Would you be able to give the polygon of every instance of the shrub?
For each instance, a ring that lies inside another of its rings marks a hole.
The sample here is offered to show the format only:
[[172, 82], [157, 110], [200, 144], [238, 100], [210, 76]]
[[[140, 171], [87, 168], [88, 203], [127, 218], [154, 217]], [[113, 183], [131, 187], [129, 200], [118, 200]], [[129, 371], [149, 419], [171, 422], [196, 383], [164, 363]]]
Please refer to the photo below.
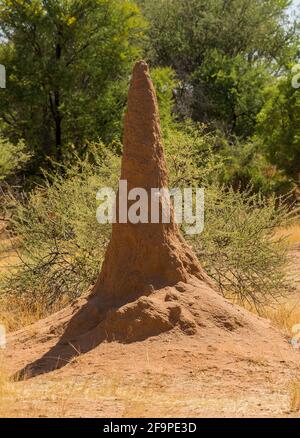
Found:
[[294, 217], [294, 212], [291, 207], [287, 207], [288, 194], [283, 198], [279, 198], [273, 195], [267, 197], [258, 193], [252, 185], [241, 187], [231, 187], [229, 183], [225, 185], [220, 184], [221, 176], [226, 168], [226, 162], [222, 153], [216, 154], [216, 150], [224, 151], [226, 145], [222, 142], [222, 138], [210, 133], [205, 134], [205, 126], [199, 126], [196, 130], [193, 125], [189, 124], [170, 132], [166, 142], [166, 148], [170, 171], [171, 187], [203, 187], [205, 191], [205, 226], [203, 234], [185, 237], [193, 247], [207, 272], [213, 279], [223, 295], [232, 297], [243, 303], [247, 302], [258, 307], [287, 293], [291, 290], [291, 285], [287, 278], [286, 269], [288, 262], [287, 244], [283, 238], [274, 236], [278, 227], [286, 225]]
[[268, 161], [262, 152], [262, 146], [260, 142], [250, 141], [241, 144], [237, 139], [233, 139], [232, 143], [225, 146], [220, 153], [224, 164], [220, 170], [220, 182], [237, 189], [244, 190], [251, 185], [256, 194], [260, 192], [268, 196], [274, 193], [281, 194], [287, 193], [294, 188], [291, 179], [286, 177], [284, 174]]
[[[31, 194], [20, 201], [11, 196], [6, 198], [6, 209], [11, 218], [10, 231], [13, 236], [17, 236], [20, 265], [7, 275], [2, 286], [7, 296], [16, 296], [34, 306], [42, 302], [46, 309], [50, 310], [83, 293], [96, 280], [110, 234], [110, 227], [96, 222], [96, 191], [103, 186], [116, 187], [119, 174], [119, 157], [101, 144], [93, 146], [86, 160], [79, 161], [77, 165], [49, 177], [45, 186], [36, 188]], [[227, 296], [232, 296], [240, 301], [253, 303], [258, 306], [290, 290], [285, 274], [287, 254], [284, 242], [274, 238], [274, 230], [290, 218], [287, 208], [274, 197], [268, 199], [250, 191], [241, 192], [219, 185], [215, 178], [220, 164], [210, 150], [215, 146], [213, 137], [191, 127], [179, 131], [173, 130], [166, 141], [166, 148], [170, 171], [170, 186], [202, 186], [206, 188], [205, 230], [200, 236], [187, 236], [209, 275], [214, 279], [221, 292]]]
[[90, 148], [92, 151], [87, 158], [63, 173], [59, 172], [47, 178], [44, 186], [36, 188], [32, 193], [18, 200], [11, 194], [6, 196], [6, 210], [10, 220], [10, 235], [19, 237], [17, 249], [20, 261], [19, 266], [7, 275], [2, 286], [5, 291], [29, 302], [33, 306], [43, 304], [48, 310], [59, 302], [77, 297], [94, 282], [98, 273], [111, 229], [107, 226], [98, 224], [96, 220], [96, 194], [98, 189], [104, 186], [114, 186], [117, 182], [119, 158], [105, 149], [102, 144], [97, 146], [98, 150], [95, 154], [96, 146]]
[[206, 185], [215, 183], [219, 177], [220, 171], [223, 165], [220, 155], [215, 152], [220, 148], [220, 143], [221, 139], [211, 133], [206, 133], [206, 126], [202, 124], [195, 124], [190, 121], [187, 121], [181, 124], [177, 123], [165, 133], [165, 147], [169, 170], [170, 178], [170, 182], [173, 187], [186, 186], [184, 187]]
[[215, 282], [222, 294], [227, 297], [234, 298], [240, 303], [253, 305], [258, 309], [268, 303], [273, 302], [290, 291], [291, 287], [286, 274], [286, 269], [288, 262], [288, 248], [284, 239], [275, 237], [277, 228], [290, 220], [291, 214], [284, 203], [278, 204], [279, 200], [274, 196], [268, 199], [258, 194], [252, 194], [252, 188], [242, 192], [216, 185], [207, 187], [205, 195], [205, 226], [204, 231], [201, 235], [187, 236], [194, 248], [206, 271]]
[[30, 156], [26, 151], [25, 145], [23, 141], [19, 141], [16, 145], [12, 143], [0, 135], [0, 182], [9, 176], [14, 172], [20, 170], [23, 166], [28, 160]]

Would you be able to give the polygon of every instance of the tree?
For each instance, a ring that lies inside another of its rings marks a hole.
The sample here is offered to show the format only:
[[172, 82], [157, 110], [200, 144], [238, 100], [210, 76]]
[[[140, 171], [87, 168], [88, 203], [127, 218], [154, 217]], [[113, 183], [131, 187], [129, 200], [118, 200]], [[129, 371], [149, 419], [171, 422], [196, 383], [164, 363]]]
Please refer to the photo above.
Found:
[[260, 91], [264, 85], [264, 79], [288, 64], [289, 60], [294, 58], [298, 42], [297, 37], [297, 25], [286, 13], [291, 0], [252, 0], [140, 0], [138, 1], [150, 23], [148, 34], [148, 54], [156, 65], [172, 67], [182, 81], [181, 100], [189, 102], [187, 115], [201, 121], [216, 120], [224, 125], [229, 131], [246, 136], [252, 133], [255, 118], [261, 107]]
[[210, 122], [214, 121], [214, 125], [220, 125], [227, 134], [235, 134], [241, 137], [247, 137], [252, 135], [256, 122], [256, 117], [263, 104], [263, 90], [267, 82], [270, 78], [270, 74], [267, 70], [265, 62], [257, 62], [251, 65], [242, 53], [232, 57], [227, 56], [216, 50], [211, 50], [204, 62], [191, 76], [191, 81], [194, 91], [194, 99], [191, 107], [193, 118], [197, 120], [202, 120], [206, 122]]
[[133, 60], [138, 56], [140, 49], [139, 41], [144, 22], [135, 3], [130, 0], [2, 0], [0, 4], [0, 62], [6, 66], [7, 74], [7, 88], [1, 96], [0, 117], [4, 123], [4, 133], [13, 141], [23, 137], [43, 165], [46, 155], [60, 161], [73, 143], [78, 153], [87, 141], [97, 138], [109, 139], [119, 134], [122, 115], [126, 99], [126, 87], [129, 70]]
[[292, 86], [292, 77], [289, 75], [280, 78], [267, 88], [266, 92], [266, 102], [258, 117], [257, 135], [262, 144], [266, 154], [270, 161], [285, 172], [288, 176], [299, 182], [300, 172], [300, 162], [299, 158], [300, 154], [300, 90]]

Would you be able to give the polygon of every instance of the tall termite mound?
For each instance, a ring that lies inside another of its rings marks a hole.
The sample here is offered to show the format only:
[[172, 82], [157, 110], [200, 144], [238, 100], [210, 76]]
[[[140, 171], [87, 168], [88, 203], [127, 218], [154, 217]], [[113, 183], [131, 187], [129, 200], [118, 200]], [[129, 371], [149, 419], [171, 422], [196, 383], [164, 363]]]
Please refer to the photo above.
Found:
[[[227, 301], [215, 291], [212, 283], [203, 270], [192, 250], [184, 240], [175, 221], [173, 211], [169, 223], [163, 223], [162, 219], [157, 223], [131, 223], [118, 220], [120, 206], [117, 201], [116, 223], [112, 226], [112, 236], [106, 254], [102, 269], [93, 291], [69, 323], [62, 338], [62, 342], [84, 338], [95, 344], [105, 340], [118, 340], [125, 342], [141, 340], [175, 329], [184, 334], [194, 335], [210, 329], [217, 330], [216, 336], [220, 336], [219, 330], [234, 331], [250, 325], [255, 332], [261, 324], [253, 315]], [[168, 187], [168, 174], [163, 149], [157, 100], [147, 64], [142, 61], [135, 64], [128, 96], [128, 106], [125, 118], [124, 135], [124, 149], [122, 161], [121, 180], [126, 181], [128, 186], [127, 192], [136, 188], [145, 188], [150, 200], [151, 189], [163, 189]], [[151, 217], [151, 203], [149, 203], [149, 218]]]
[[[293, 358], [290, 347], [280, 332], [272, 327], [270, 322], [250, 313], [246, 310], [229, 302], [217, 292], [204, 272], [192, 250], [184, 241], [172, 216], [170, 223], [120, 223], [117, 213], [117, 223], [113, 224], [112, 235], [101, 272], [92, 292], [46, 320], [41, 321], [31, 328], [15, 335], [17, 342], [12, 342], [12, 357], [20, 344], [22, 352], [31, 342], [32, 332], [36, 333], [35, 342], [43, 348], [49, 342], [57, 341], [42, 357], [28, 364], [19, 372], [18, 376], [33, 376], [65, 366], [79, 352], [84, 353], [94, 349], [105, 341], [134, 342], [149, 339], [158, 341], [166, 335], [168, 341], [177, 345], [183, 335], [187, 344], [187, 336], [195, 337], [197, 349], [207, 348], [206, 356], [219, 348], [223, 356], [227, 350], [230, 356], [238, 354], [247, 357], [256, 357], [258, 353], [264, 358], [282, 363], [282, 357]], [[128, 189], [144, 188], [150, 196], [151, 189], [168, 188], [168, 177], [161, 137], [157, 100], [146, 62], [139, 62], [135, 65], [129, 92], [124, 132], [124, 152], [122, 162], [121, 179], [127, 181]]]
[[[158, 106], [156, 95], [147, 64], [142, 61], [135, 64], [129, 90], [127, 111], [125, 116], [121, 178], [127, 185], [127, 194], [133, 189], [144, 189], [148, 196], [148, 223], [133, 223], [129, 220], [121, 221], [119, 216], [120, 206], [117, 200], [116, 223], [113, 224], [111, 240], [108, 246], [101, 272], [94, 288], [87, 300], [86, 304], [69, 324], [63, 339], [72, 339], [95, 330], [97, 339], [104, 337], [111, 339], [133, 340], [142, 339], [169, 330], [178, 325], [185, 328], [186, 332], [194, 332], [194, 323], [191, 318], [185, 318], [180, 302], [172, 303], [179, 300], [178, 290], [184, 291], [193, 283], [197, 282], [198, 292], [204, 288], [214, 293], [210, 279], [205, 273], [191, 248], [184, 240], [174, 219], [174, 213], [171, 205], [170, 219], [166, 224], [162, 217], [164, 198], [158, 198], [160, 215], [157, 223], [151, 222], [151, 190], [168, 189], [168, 175], [162, 142]], [[130, 206], [129, 201], [126, 212], [128, 220], [128, 210]]]
[[[149, 223], [119, 223], [119, 216], [117, 212], [117, 223], [112, 226], [112, 237], [107, 252], [101, 273], [98, 280], [95, 291], [102, 299], [107, 300], [114, 304], [121, 304], [145, 294], [149, 291], [161, 288], [167, 285], [174, 285], [181, 281], [187, 282], [191, 275], [205, 281], [209, 282], [196, 257], [181, 236], [172, 214], [170, 223], [158, 223], [150, 223], [151, 211], [151, 206], [149, 201]], [[128, 191], [135, 188], [144, 188], [147, 192], [150, 201], [151, 195], [151, 189], [161, 189], [168, 188], [168, 175], [162, 142], [158, 107], [156, 95], [150, 76], [147, 64], [143, 61], [136, 63], [134, 68], [128, 96], [128, 106], [125, 119], [123, 144], [124, 148], [121, 173], [121, 180], [126, 181], [128, 185]]]

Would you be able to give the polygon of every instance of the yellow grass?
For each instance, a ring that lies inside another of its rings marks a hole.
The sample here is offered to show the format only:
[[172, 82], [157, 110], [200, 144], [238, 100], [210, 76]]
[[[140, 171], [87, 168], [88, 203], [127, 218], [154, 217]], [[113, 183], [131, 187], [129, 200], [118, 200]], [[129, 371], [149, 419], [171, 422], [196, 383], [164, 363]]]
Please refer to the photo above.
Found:
[[292, 336], [293, 333], [292, 330], [294, 326], [300, 324], [300, 298], [292, 299], [288, 300], [284, 303], [268, 308], [265, 308], [262, 313], [262, 316], [272, 321], [283, 330], [287, 335]]
[[0, 418], [13, 418], [28, 417], [32, 418], [43, 417], [61, 418], [70, 417], [118, 417], [127, 418], [152, 417], [156, 418], [165, 417], [212, 416], [216, 415], [227, 416], [249, 416], [249, 408], [256, 412], [258, 403], [268, 406], [269, 411], [271, 407], [278, 415], [289, 410], [292, 405], [296, 407], [297, 399], [290, 399], [289, 394], [284, 395], [280, 391], [267, 394], [263, 392], [253, 395], [221, 393], [217, 395], [201, 391], [184, 390], [184, 381], [181, 392], [177, 387], [174, 391], [171, 385], [166, 385], [165, 377], [159, 375], [137, 379], [125, 376], [114, 376], [105, 379], [99, 375], [86, 377], [68, 377], [63, 379], [58, 376], [48, 375], [25, 381], [17, 382], [9, 381], [8, 376], [5, 372], [0, 370]]
[[191, 394], [172, 393], [167, 386], [162, 388], [161, 376], [158, 376], [154, 379], [134, 380], [123, 377], [102, 378], [101, 375], [94, 377], [71, 377], [63, 379], [50, 377], [41, 381], [39, 378], [20, 382], [10, 381], [7, 373], [0, 368], [0, 418], [39, 417], [53, 417], [88, 416], [97, 417], [106, 416], [130, 418], [146, 416], [150, 409], [152, 416], [171, 416], [176, 409], [186, 406], [187, 411], [189, 406], [193, 405], [197, 406], [201, 405], [205, 406], [205, 400], [201, 396], [195, 397]]
[[293, 381], [291, 385], [290, 402], [290, 411], [294, 413], [300, 411], [300, 380], [298, 379], [294, 381]]
[[292, 244], [292, 245], [300, 243], [300, 223], [296, 223], [284, 228], [278, 228], [278, 229], [275, 234], [275, 238], [284, 238], [286, 239], [288, 243]]
[[[0, 324], [4, 325], [9, 332], [31, 324], [37, 321], [45, 312], [44, 307], [41, 303], [37, 303], [34, 309], [28, 306], [26, 302], [19, 299], [17, 297], [13, 299], [11, 297], [7, 300], [1, 296], [1, 290], [0, 293]], [[13, 270], [20, 262], [20, 260], [14, 246], [16, 242], [7, 237], [3, 229], [3, 225], [0, 221], [0, 280], [6, 275], [8, 271]]]
[[26, 301], [15, 298], [15, 299], [9, 297], [9, 299], [4, 299], [0, 300], [0, 324], [4, 325], [8, 332], [14, 331], [27, 326], [34, 323], [40, 319], [45, 315], [45, 308], [42, 304], [37, 303], [34, 309], [26, 304]]

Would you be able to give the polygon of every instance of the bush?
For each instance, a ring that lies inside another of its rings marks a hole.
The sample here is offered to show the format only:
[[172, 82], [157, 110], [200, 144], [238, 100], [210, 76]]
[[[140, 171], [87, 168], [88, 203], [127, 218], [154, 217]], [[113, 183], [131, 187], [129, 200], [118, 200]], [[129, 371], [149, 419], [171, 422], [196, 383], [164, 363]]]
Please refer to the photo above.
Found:
[[[2, 286], [5, 293], [26, 301], [34, 306], [42, 302], [46, 309], [50, 310], [80, 295], [94, 283], [99, 272], [110, 233], [110, 227], [96, 222], [96, 193], [99, 187], [117, 185], [119, 173], [119, 157], [101, 145], [94, 145], [87, 159], [61, 174], [57, 173], [49, 179], [44, 187], [38, 188], [20, 201], [11, 196], [6, 198], [6, 208], [11, 218], [10, 228], [12, 236], [17, 236], [19, 243], [18, 249], [20, 261], [19, 267], [7, 275]], [[219, 185], [215, 178], [220, 164], [211, 151], [214, 146], [215, 139], [200, 130], [195, 130], [189, 125], [184, 129], [170, 132], [166, 142], [166, 148], [170, 171], [170, 186], [203, 186], [206, 190], [206, 216], [204, 233], [198, 236], [188, 237], [208, 274], [214, 279], [221, 292], [226, 296], [230, 295], [244, 302], [250, 302], [258, 306], [290, 289], [285, 274], [287, 255], [284, 243], [274, 238], [274, 231], [287, 220], [289, 215], [286, 207], [279, 205], [275, 197], [268, 199], [257, 194], [236, 191]]]
[[279, 200], [274, 196], [268, 199], [258, 194], [252, 194], [252, 187], [245, 191], [241, 192], [215, 185], [206, 188], [205, 217], [205, 226], [204, 231], [201, 235], [187, 236], [207, 273], [215, 282], [222, 294], [227, 297], [234, 298], [240, 303], [254, 305], [257, 309], [265, 304], [273, 302], [291, 291], [291, 286], [287, 278], [286, 269], [288, 262], [288, 248], [286, 242], [280, 238], [276, 239], [276, 231], [279, 226], [287, 223], [292, 215], [288, 210], [284, 203], [278, 205]]
[[219, 180], [228, 186], [232, 186], [236, 189], [245, 190], [251, 185], [256, 194], [260, 192], [268, 196], [274, 193], [281, 194], [285, 194], [289, 192], [294, 188], [291, 179], [287, 178], [284, 174], [268, 161], [262, 152], [262, 147], [260, 143], [251, 141], [244, 143], [240, 143], [237, 139], [233, 139], [231, 144], [227, 143], [220, 153], [221, 157], [224, 164], [220, 170], [220, 175]]
[[223, 165], [220, 155], [216, 151], [221, 147], [220, 143], [222, 140], [215, 135], [206, 132], [206, 126], [202, 124], [195, 124], [190, 121], [173, 125], [172, 128], [165, 132], [165, 150], [168, 163], [170, 178], [170, 182], [173, 187], [186, 186], [184, 187], [195, 186], [201, 186], [215, 183], [218, 179]]
[[[277, 228], [286, 225], [294, 216], [293, 209], [287, 207], [289, 196], [278, 198], [274, 195], [265, 196], [255, 191], [264, 186], [266, 193], [270, 193], [270, 186], [264, 185], [260, 180], [258, 188], [251, 185], [252, 179], [246, 180], [248, 185], [231, 187], [229, 179], [226, 185], [220, 183], [227, 168], [223, 152], [229, 146], [219, 137], [210, 133], [205, 134], [205, 127], [200, 125], [197, 129], [189, 123], [178, 130], [170, 130], [166, 143], [166, 148], [170, 172], [170, 186], [175, 187], [203, 187], [205, 191], [205, 230], [201, 235], [185, 236], [193, 247], [207, 273], [212, 277], [223, 295], [233, 297], [243, 303], [248, 302], [258, 307], [287, 293], [292, 289], [286, 274], [288, 259], [287, 245], [284, 240], [275, 238]], [[222, 152], [216, 154], [216, 149]]]
[[33, 306], [42, 303], [45, 308], [50, 309], [62, 301], [76, 298], [94, 282], [99, 271], [106, 246], [110, 233], [110, 227], [96, 223], [96, 194], [98, 189], [104, 186], [116, 186], [117, 180], [119, 159], [100, 144], [96, 153], [96, 145], [90, 147], [91, 152], [87, 158], [63, 173], [58, 172], [47, 179], [44, 187], [38, 187], [30, 194], [18, 200], [11, 194], [6, 196], [6, 208], [7, 214], [10, 218], [10, 234], [18, 237], [18, 245], [17, 249], [20, 261], [20, 265], [6, 276], [3, 286], [4, 291], [26, 301]]
[[0, 182], [9, 177], [12, 173], [17, 171], [21, 169], [30, 157], [26, 150], [24, 142], [20, 141], [15, 145], [10, 142], [6, 139], [0, 135]]

